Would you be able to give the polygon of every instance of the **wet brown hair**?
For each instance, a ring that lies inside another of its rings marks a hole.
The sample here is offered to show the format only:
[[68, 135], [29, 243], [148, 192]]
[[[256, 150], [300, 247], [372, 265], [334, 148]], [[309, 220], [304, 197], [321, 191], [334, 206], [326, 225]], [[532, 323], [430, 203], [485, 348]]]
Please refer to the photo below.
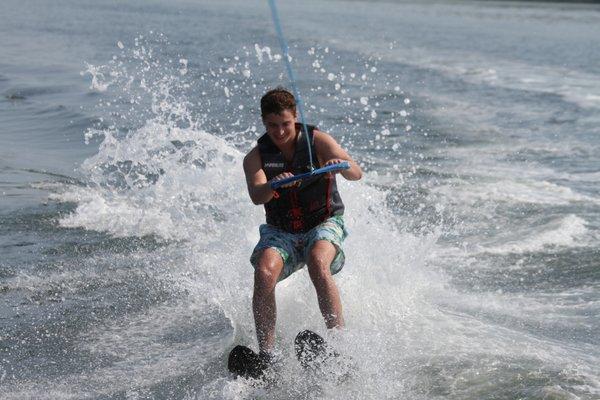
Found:
[[267, 115], [272, 113], [276, 114], [280, 114], [287, 110], [291, 111], [296, 116], [296, 102], [294, 96], [286, 89], [282, 87], [278, 87], [267, 92], [261, 99], [261, 115], [263, 118]]

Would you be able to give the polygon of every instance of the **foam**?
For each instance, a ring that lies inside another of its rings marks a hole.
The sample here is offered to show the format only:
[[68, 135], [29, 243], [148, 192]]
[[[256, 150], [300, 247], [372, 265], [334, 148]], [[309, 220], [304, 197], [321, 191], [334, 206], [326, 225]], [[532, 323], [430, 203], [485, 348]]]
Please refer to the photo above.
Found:
[[449, 76], [459, 76], [466, 81], [478, 84], [486, 83], [490, 85], [508, 89], [557, 95], [580, 107], [596, 109], [600, 108], [600, 96], [592, 95], [600, 89], [594, 75], [565, 68], [531, 65], [523, 62], [509, 61], [502, 59], [490, 59], [488, 55], [484, 58], [477, 57], [470, 53], [468, 57], [455, 58], [458, 54], [448, 54], [446, 58], [430, 62], [428, 66], [436, 69]]
[[523, 253], [541, 251], [550, 247], [585, 247], [587, 244], [584, 239], [588, 231], [585, 220], [575, 215], [571, 214], [563, 218], [560, 218], [540, 226], [520, 230], [512, 231], [509, 237], [496, 239], [493, 243], [486, 243], [480, 246], [481, 251], [494, 254]]
[[[111, 136], [104, 141], [98, 154], [85, 162], [83, 167], [97, 184], [90, 187], [70, 188], [64, 192], [52, 197], [58, 200], [78, 203], [76, 212], [60, 220], [61, 227], [82, 227], [87, 229], [107, 232], [116, 236], [135, 236], [156, 235], [166, 239], [185, 239], [199, 235], [210, 235], [216, 227], [216, 221], [221, 218], [233, 218], [242, 201], [238, 194], [244, 190], [245, 186], [242, 175], [232, 171], [241, 171], [241, 153], [227, 145], [225, 141], [205, 132], [192, 129], [179, 129], [155, 122], [150, 122], [128, 138], [120, 141]], [[113, 166], [125, 163], [139, 167], [139, 173], [132, 167], [123, 172], [117, 172], [118, 188], [107, 187], [107, 178], [103, 173], [108, 166]], [[185, 219], [202, 214], [201, 229], [184, 224]], [[214, 203], [220, 203], [224, 206], [211, 214]], [[187, 144], [182, 147], [175, 146], [174, 142]], [[227, 211], [226, 203], [232, 208]], [[152, 179], [158, 179], [153, 185]]]
[[81, 76], [88, 74], [92, 77], [89, 89], [98, 92], [102, 93], [107, 91], [107, 90], [113, 82], [112, 80], [106, 78], [99, 67], [86, 63], [86, 70], [81, 72]]
[[475, 183], [473, 184], [460, 181], [453, 184], [442, 185], [432, 189], [432, 193], [440, 194], [448, 198], [452, 198], [466, 205], [473, 205], [479, 202], [503, 202], [533, 204], [558, 205], [567, 205], [576, 202], [598, 204], [599, 200], [593, 197], [587, 196], [576, 192], [570, 188], [547, 181], [542, 181], [524, 180], [518, 181], [502, 179], [496, 182], [482, 183]]

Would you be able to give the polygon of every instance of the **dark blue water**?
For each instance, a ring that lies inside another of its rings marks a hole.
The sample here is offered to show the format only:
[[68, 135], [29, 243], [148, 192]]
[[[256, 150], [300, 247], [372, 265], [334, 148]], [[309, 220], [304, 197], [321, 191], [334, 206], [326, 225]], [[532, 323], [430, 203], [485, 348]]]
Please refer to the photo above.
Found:
[[264, 213], [248, 199], [240, 161], [262, 131], [257, 102], [269, 87], [288, 84], [266, 1], [97, 2], [64, 0], [55, 2], [7, 0], [0, 5], [0, 389], [1, 398], [159, 398], [240, 399], [245, 398], [600, 399], [599, 351], [600, 273], [600, 140], [600, 8], [593, 4], [506, 2], [471, 2], [435, 3], [370, 1], [278, 3], [309, 120], [338, 139], [367, 171], [362, 182], [340, 184], [351, 235], [346, 242], [347, 265], [338, 278], [348, 326], [344, 334], [328, 338], [359, 365], [352, 380], [343, 384], [307, 376], [293, 359], [291, 344], [297, 331], [308, 328], [325, 331], [308, 277], [304, 271], [278, 285], [278, 346], [285, 354], [279, 383], [268, 388], [233, 379], [225, 372], [226, 354], [238, 342], [256, 347], [250, 305], [253, 273], [248, 261]]

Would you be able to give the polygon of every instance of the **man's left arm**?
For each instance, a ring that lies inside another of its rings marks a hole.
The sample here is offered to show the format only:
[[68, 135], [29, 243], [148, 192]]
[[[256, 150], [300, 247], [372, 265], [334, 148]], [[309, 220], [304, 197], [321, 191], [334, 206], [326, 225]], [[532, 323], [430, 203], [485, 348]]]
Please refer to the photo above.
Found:
[[362, 171], [360, 167], [338, 143], [327, 133], [316, 130], [313, 131], [315, 148], [320, 164], [324, 166], [340, 163], [346, 161], [350, 164], [350, 168], [339, 172], [346, 180], [359, 180], [362, 176]]

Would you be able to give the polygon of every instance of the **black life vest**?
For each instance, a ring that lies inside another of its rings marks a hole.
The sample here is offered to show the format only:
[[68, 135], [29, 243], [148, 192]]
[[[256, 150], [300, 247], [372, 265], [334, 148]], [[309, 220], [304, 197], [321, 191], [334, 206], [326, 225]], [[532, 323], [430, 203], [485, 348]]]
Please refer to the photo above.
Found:
[[[306, 232], [334, 215], [342, 215], [344, 211], [344, 206], [337, 188], [335, 174], [321, 174], [301, 180], [300, 186], [288, 188], [281, 188], [277, 190], [279, 197], [274, 197], [268, 202], [264, 204], [266, 215], [266, 222], [288, 232], [297, 233]], [[266, 133], [258, 139], [258, 147], [262, 163], [262, 167], [268, 180], [284, 172], [290, 172], [294, 175], [310, 171], [310, 161], [306, 139], [300, 125], [296, 124], [297, 137], [294, 155], [292, 162], [288, 163], [279, 149]], [[308, 125], [308, 132], [315, 168], [320, 168], [316, 155], [313, 133], [315, 127]]]

